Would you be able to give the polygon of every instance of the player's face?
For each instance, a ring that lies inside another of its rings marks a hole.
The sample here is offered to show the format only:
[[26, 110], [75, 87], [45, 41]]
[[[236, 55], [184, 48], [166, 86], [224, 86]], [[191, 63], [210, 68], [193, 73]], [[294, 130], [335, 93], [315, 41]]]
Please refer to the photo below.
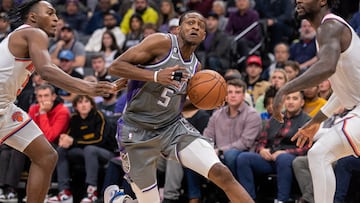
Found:
[[292, 115], [296, 115], [302, 108], [304, 104], [304, 101], [302, 97], [300, 92], [293, 92], [295, 93], [288, 94], [285, 99], [284, 105], [287, 113]]
[[227, 88], [227, 93], [226, 100], [229, 106], [237, 106], [241, 104], [244, 100], [244, 91], [242, 87], [240, 87], [232, 85], [228, 85]]
[[317, 13], [318, 13], [322, 6], [327, 3], [326, 0], [296, 0], [296, 11], [299, 19], [313, 19], [313, 16]]
[[197, 13], [190, 13], [185, 16], [183, 21], [180, 26], [180, 35], [185, 42], [190, 44], [193, 45], [197, 45], [201, 43], [205, 38], [206, 32], [206, 21], [204, 17]]
[[56, 14], [56, 11], [51, 4], [45, 1], [40, 1], [42, 2], [39, 2], [36, 13], [34, 17], [36, 18], [36, 22], [38, 27], [47, 33], [49, 37], [51, 37], [55, 36], [58, 18]]

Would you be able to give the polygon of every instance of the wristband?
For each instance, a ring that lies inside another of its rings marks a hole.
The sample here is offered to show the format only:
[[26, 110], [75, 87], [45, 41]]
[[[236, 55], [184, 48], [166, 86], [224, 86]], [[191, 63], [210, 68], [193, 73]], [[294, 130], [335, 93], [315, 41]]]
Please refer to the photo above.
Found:
[[154, 77], [153, 75], [154, 79], [154, 82], [158, 82], [157, 77], [158, 79], [158, 73], [159, 71], [158, 70], [154, 72]]

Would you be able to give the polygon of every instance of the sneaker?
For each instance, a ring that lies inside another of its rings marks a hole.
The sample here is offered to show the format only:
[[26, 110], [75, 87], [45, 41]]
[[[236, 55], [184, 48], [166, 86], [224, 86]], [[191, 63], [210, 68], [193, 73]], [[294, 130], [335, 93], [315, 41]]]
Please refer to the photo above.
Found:
[[15, 202], [13, 203], [18, 202], [17, 194], [13, 192], [9, 192], [6, 196], [7, 198], [6, 202], [10, 202], [8, 203]]
[[4, 194], [0, 194], [0, 202], [2, 202], [6, 201], [6, 195]]
[[104, 203], [122, 203], [126, 201], [124, 200], [132, 200], [132, 198], [128, 195], [126, 195], [123, 191], [122, 189], [121, 191], [117, 185], [111, 185], [107, 187], [104, 192]]
[[97, 192], [97, 188], [98, 187], [89, 185], [87, 188], [87, 197], [84, 197], [81, 201], [81, 203], [95, 203], [98, 198], [97, 199], [98, 194]]
[[46, 202], [49, 203], [73, 203], [73, 197], [70, 191], [68, 190], [65, 190], [61, 191], [58, 195], [48, 198]]

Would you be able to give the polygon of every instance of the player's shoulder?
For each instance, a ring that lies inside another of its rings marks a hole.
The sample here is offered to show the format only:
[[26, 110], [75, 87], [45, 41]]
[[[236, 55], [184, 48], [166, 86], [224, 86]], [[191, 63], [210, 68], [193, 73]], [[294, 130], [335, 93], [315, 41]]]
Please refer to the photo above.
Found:
[[148, 42], [158, 43], [171, 42], [171, 39], [169, 34], [161, 33], [156, 33], [152, 34], [148, 36], [143, 40], [146, 41], [150, 41]]
[[13, 31], [12, 35], [15, 36], [19, 36], [23, 38], [26, 38], [30, 40], [32, 39], [37, 40], [44, 39], [48, 39], [47, 34], [42, 30], [38, 28], [31, 27], [27, 27], [25, 28], [24, 28]]
[[162, 49], [169, 49], [171, 46], [171, 39], [169, 35], [162, 33], [155, 33], [146, 37], [141, 43], [143, 47], [148, 47], [148, 48], [153, 50]]

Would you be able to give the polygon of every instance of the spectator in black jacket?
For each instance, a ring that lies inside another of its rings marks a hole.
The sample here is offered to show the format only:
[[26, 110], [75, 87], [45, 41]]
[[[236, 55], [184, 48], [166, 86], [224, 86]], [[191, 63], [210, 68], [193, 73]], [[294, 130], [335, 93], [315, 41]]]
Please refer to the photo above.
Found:
[[50, 202], [67, 200], [72, 198], [69, 181], [70, 180], [69, 169], [70, 162], [75, 161], [79, 163], [78, 157], [83, 157], [85, 165], [87, 190], [87, 196], [83, 198], [81, 202], [96, 202], [98, 195], [97, 189], [98, 177], [98, 171], [101, 165], [105, 164], [115, 155], [114, 151], [116, 148], [115, 132], [114, 134], [111, 126], [107, 125], [106, 119], [102, 113], [96, 109], [96, 105], [94, 101], [90, 96], [78, 95], [73, 101], [73, 105], [75, 112], [71, 118], [68, 133], [60, 135], [58, 151], [59, 157], [57, 168], [57, 175], [59, 186], [59, 194], [49, 199]]

